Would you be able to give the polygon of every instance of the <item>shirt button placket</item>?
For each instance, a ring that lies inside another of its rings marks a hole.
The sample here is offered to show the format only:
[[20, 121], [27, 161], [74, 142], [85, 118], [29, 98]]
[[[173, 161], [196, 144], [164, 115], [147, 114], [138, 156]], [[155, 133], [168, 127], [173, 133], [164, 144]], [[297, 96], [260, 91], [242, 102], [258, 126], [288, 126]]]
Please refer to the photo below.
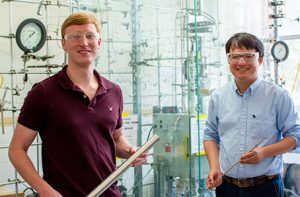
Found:
[[[244, 143], [243, 143], [245, 139], [246, 128], [247, 120], [246, 122], [247, 108], [247, 99], [245, 98], [243, 98], [242, 103], [241, 113], [240, 124], [240, 133], [239, 131], [240, 137], [239, 150], [241, 155], [244, 154]], [[244, 166], [245, 165], [241, 164], [240, 163], [239, 168], [243, 168]]]

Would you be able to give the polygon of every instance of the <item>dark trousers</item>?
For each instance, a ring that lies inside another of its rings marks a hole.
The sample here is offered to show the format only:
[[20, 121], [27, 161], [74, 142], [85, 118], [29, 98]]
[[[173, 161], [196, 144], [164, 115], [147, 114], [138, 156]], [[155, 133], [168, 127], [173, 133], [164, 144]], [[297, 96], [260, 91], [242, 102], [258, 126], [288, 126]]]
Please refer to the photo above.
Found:
[[242, 188], [227, 182], [224, 179], [223, 182], [220, 186], [216, 188], [216, 196], [219, 197], [284, 197], [284, 189], [282, 180], [280, 176], [277, 176], [277, 177], [265, 183], [251, 187], [246, 187]]

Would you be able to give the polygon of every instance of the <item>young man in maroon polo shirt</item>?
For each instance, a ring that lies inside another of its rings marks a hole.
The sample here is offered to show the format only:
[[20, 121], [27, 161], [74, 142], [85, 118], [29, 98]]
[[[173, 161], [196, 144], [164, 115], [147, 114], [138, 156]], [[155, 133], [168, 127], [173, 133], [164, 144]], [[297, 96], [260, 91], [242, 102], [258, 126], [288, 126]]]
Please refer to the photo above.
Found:
[[[122, 133], [122, 123], [123, 99], [120, 87], [101, 76], [94, 69], [93, 63], [96, 57], [101, 43], [99, 23], [95, 17], [86, 13], [80, 12], [70, 16], [64, 21], [61, 31], [63, 48], [68, 55], [68, 65], [55, 75], [36, 84], [28, 94], [24, 102], [9, 149], [9, 156], [12, 163], [20, 174], [38, 193], [42, 197], [73, 197], [85, 196], [115, 170], [116, 166], [115, 157], [127, 158], [136, 152], [136, 148], [130, 145]], [[39, 132], [42, 142], [43, 178], [39, 175], [27, 153], [29, 147]], [[121, 196], [115, 183], [101, 196], [112, 197], [117, 197]], [[144, 154], [136, 160], [134, 165], [140, 165], [146, 160], [147, 154]]]

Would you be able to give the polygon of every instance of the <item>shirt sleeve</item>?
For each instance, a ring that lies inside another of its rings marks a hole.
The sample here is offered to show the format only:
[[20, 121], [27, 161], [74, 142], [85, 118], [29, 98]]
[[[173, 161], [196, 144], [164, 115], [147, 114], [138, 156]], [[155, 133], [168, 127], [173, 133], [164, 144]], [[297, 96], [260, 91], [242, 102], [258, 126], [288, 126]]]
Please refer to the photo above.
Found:
[[290, 97], [286, 91], [284, 91], [279, 99], [278, 111], [279, 111], [278, 121], [278, 125], [279, 129], [282, 133], [283, 138], [284, 137], [291, 136], [296, 140], [296, 148], [300, 147], [300, 127], [298, 114], [295, 109], [294, 104], [291, 97]]
[[203, 141], [208, 140], [212, 140], [219, 144], [220, 142], [220, 140], [218, 132], [218, 118], [217, 114], [218, 108], [218, 102], [217, 95], [215, 94], [213, 94], [210, 99], [209, 104], [208, 114], [208, 118], [206, 122], [206, 127], [204, 131]]
[[123, 96], [121, 88], [118, 86], [117, 87], [119, 91], [119, 96], [120, 100], [119, 105], [119, 109], [118, 114], [119, 112], [119, 118], [117, 122], [116, 129], [118, 129], [122, 127], [123, 123], [122, 117], [123, 109]]
[[28, 92], [28, 94], [25, 99], [18, 118], [18, 123], [33, 130], [37, 131], [41, 130], [43, 125], [45, 125], [45, 108], [43, 94], [43, 89], [41, 85], [39, 84], [35, 84], [32, 89]]

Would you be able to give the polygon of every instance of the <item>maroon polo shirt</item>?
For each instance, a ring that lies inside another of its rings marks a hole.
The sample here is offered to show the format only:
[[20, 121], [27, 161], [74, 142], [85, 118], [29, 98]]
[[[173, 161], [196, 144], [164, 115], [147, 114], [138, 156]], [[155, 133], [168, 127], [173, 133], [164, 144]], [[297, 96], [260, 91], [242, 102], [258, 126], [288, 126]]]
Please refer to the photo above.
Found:
[[[122, 93], [120, 87], [101, 76], [95, 70], [94, 72], [100, 85], [94, 98], [91, 100], [70, 80], [66, 73], [66, 65], [61, 71], [49, 78], [35, 85], [26, 97], [18, 119], [18, 123], [31, 129], [38, 131], [42, 140], [42, 159], [44, 178], [48, 183], [65, 197], [76, 197], [85, 196], [89, 193], [114, 171], [116, 166], [116, 149], [113, 137], [114, 130], [122, 127], [122, 118], [123, 102]], [[121, 196], [115, 183], [101, 196], [110, 197]]]

